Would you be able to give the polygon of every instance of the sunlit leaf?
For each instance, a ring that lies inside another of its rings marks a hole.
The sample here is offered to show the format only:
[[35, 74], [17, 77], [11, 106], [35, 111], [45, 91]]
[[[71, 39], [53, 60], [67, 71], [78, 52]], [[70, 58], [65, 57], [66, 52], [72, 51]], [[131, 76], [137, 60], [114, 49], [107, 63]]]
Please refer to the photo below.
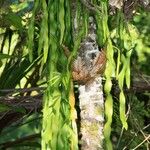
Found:
[[12, 25], [17, 29], [21, 30], [22, 28], [22, 21], [21, 17], [17, 15], [14, 13], [9, 13], [5, 15], [5, 19], [11, 24], [9, 25]]

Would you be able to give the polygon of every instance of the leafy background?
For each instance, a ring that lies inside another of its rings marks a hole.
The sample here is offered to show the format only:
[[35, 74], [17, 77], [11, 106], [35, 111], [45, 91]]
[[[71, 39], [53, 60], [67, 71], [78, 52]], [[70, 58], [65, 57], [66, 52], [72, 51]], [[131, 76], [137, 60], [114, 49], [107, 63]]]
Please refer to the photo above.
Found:
[[[28, 36], [28, 29], [32, 14], [34, 0], [19, 0], [21, 1], [13, 0], [7, 0], [5, 1], [1, 0], [0, 3], [1, 7], [0, 14], [1, 23], [0, 21], [0, 101], [0, 149], [40, 149], [41, 145], [41, 115], [42, 99], [43, 93], [47, 85], [46, 81], [47, 73], [45, 68], [42, 64], [43, 61], [37, 52], [38, 46], [38, 39], [40, 32], [41, 23], [40, 22], [42, 14], [41, 15], [40, 8], [36, 15], [35, 26], [34, 49], [32, 61], [30, 59], [27, 46]], [[142, 5], [138, 5], [135, 10], [134, 15], [126, 16], [130, 18], [130, 33], [132, 34], [132, 38], [133, 43], [129, 43], [128, 38], [125, 44], [128, 46], [133, 44], [134, 45], [131, 58], [131, 89], [124, 88], [126, 100], [127, 102], [128, 130], [124, 130], [120, 121], [119, 114], [119, 107], [118, 84], [115, 79], [114, 82], [112, 92], [114, 103], [114, 109], [111, 138], [113, 143], [114, 149], [148, 149], [149, 142], [150, 124], [149, 120], [150, 112], [150, 69], [149, 65], [150, 61], [150, 43], [149, 45], [150, 37], [150, 19], [149, 6], [145, 7]], [[109, 15], [109, 26], [111, 33], [111, 38], [114, 46], [118, 46], [120, 40], [116, 33], [117, 14]], [[77, 93], [77, 89], [75, 87], [75, 93]], [[115, 53], [117, 56], [117, 49]], [[142, 141], [143, 143], [139, 145]]]

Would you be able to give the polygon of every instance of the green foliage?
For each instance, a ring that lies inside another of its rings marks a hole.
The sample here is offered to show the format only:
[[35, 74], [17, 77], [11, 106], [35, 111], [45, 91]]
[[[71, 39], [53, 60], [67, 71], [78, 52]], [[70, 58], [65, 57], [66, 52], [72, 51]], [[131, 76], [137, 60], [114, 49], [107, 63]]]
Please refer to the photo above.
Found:
[[7, 14], [4, 16], [6, 20], [7, 22], [8, 20], [8, 24], [13, 25], [16, 29], [21, 30], [22, 29], [22, 25], [21, 21], [22, 21], [21, 17], [16, 15], [15, 13], [10, 13], [8, 14]]
[[12, 109], [10, 107], [6, 105], [1, 103], [0, 106], [0, 112], [10, 111], [8, 110]]
[[[148, 131], [149, 126], [145, 125], [145, 118], [148, 118], [150, 114], [149, 108], [148, 107], [144, 102], [144, 101], [148, 101], [150, 97], [148, 96], [144, 97], [146, 98], [141, 98], [145, 96], [143, 94], [142, 96], [137, 94], [135, 95], [130, 94], [128, 95], [130, 96], [126, 97], [128, 104], [129, 108], [128, 123], [128, 130], [123, 130], [120, 124], [119, 118], [118, 107], [118, 103], [119, 102], [115, 101], [114, 108], [114, 117], [112, 129], [112, 140], [114, 144], [114, 149], [134, 149], [137, 145], [142, 144], [137, 148], [138, 149], [147, 149], [145, 148], [149, 145], [145, 144], [148, 142], [141, 144], [143, 142], [148, 135], [149, 129]], [[115, 139], [117, 138], [118, 140]]]
[[[38, 55], [43, 55], [42, 60], [41, 67], [46, 66], [47, 89], [45, 92], [43, 100], [43, 105], [42, 136], [42, 150], [49, 149], [77, 149], [77, 141], [76, 136], [72, 128], [70, 114], [69, 96], [70, 88], [70, 72], [69, 63], [65, 57], [61, 44], [66, 43], [71, 44], [69, 40], [71, 35], [68, 35], [67, 31], [71, 30], [71, 26], [65, 25], [64, 21], [65, 17], [70, 16], [70, 8], [64, 10], [64, 5], [70, 6], [69, 1], [62, 1], [56, 2], [51, 0], [47, 2], [45, 0], [41, 2], [37, 1], [34, 5], [34, 8], [38, 8], [41, 5], [42, 16], [41, 21], [41, 25], [39, 29], [38, 48]], [[30, 59], [32, 62], [34, 51], [34, 47], [33, 43], [36, 33], [34, 29], [35, 27], [35, 21], [36, 9], [34, 9], [28, 31], [29, 43], [29, 53]]]
[[[16, 14], [12, 8], [11, 10], [11, 2], [5, 1], [3, 4], [3, 8], [0, 13], [1, 20], [0, 27], [0, 41], [1, 45], [0, 50], [0, 64], [1, 62], [0, 71], [0, 83], [1, 81], [0, 88], [0, 112], [1, 110], [0, 117], [1, 126], [0, 133], [0, 149], [28, 149], [33, 148], [40, 149], [40, 141], [41, 121], [39, 118], [39, 113], [35, 115], [31, 112], [35, 109], [29, 110], [24, 106], [21, 105], [22, 102], [28, 105], [26, 100], [20, 100], [21, 96], [27, 94], [27, 95], [31, 92], [23, 93], [19, 92], [21, 91], [15, 92], [15, 88], [31, 87], [33, 83], [36, 87], [38, 76], [33, 75], [34, 81], [31, 80], [31, 76], [35, 71], [40, 61], [41, 56], [36, 58], [30, 63], [28, 54], [26, 49], [27, 45], [26, 41], [27, 35], [26, 25], [25, 15], [26, 15], [24, 11], [20, 9], [21, 14]], [[29, 98], [28, 102], [31, 100]], [[11, 102], [9, 104], [6, 102]], [[15, 97], [17, 101], [15, 101]], [[42, 82], [43, 80], [39, 81]], [[6, 88], [6, 93], [5, 91]]]
[[[97, 41], [100, 47], [106, 50], [107, 60], [107, 65], [105, 73], [106, 82], [104, 88], [106, 97], [105, 108], [106, 123], [104, 129], [105, 140], [107, 149], [133, 149], [146, 139], [148, 132], [146, 119], [150, 116], [149, 103], [149, 92], [145, 93], [140, 92], [139, 94], [135, 93], [129, 94], [124, 92], [125, 87], [130, 88], [130, 80], [134, 79], [136, 74], [141, 74], [141, 71], [146, 74], [150, 74], [149, 64], [150, 52], [149, 42], [150, 38], [149, 30], [150, 20], [150, 13], [139, 7], [135, 10], [134, 18], [128, 22], [120, 9], [113, 15], [108, 14], [108, 1], [92, 0], [95, 11], [93, 12], [83, 5], [80, 0], [77, 1], [77, 12], [72, 12], [71, 5], [72, 1], [66, 0], [61, 0], [55, 1], [53, 0], [45, 1], [36, 0], [33, 7], [33, 0], [21, 2], [17, 1], [13, 3], [9, 1], [0, 1], [1, 6], [0, 19], [0, 72], [0, 99], [5, 102], [0, 104], [0, 115], [1, 127], [6, 118], [8, 123], [1, 128], [0, 137], [0, 148], [6, 148], [8, 143], [10, 144], [10, 149], [40, 149], [40, 132], [42, 129], [42, 149], [50, 148], [53, 149], [78, 149], [78, 141], [76, 131], [76, 127], [73, 126], [70, 113], [69, 94], [71, 86], [70, 64], [76, 55], [82, 40], [87, 34], [88, 28], [88, 19], [90, 15], [94, 16], [96, 22], [97, 32]], [[42, 95], [36, 91], [25, 92], [15, 91], [16, 88], [28, 88], [38, 86], [46, 87], [44, 94], [43, 101], [42, 120], [40, 110], [29, 110], [21, 105], [23, 101], [28, 107], [28, 102], [34, 100], [34, 94]], [[120, 91], [116, 99], [112, 90], [112, 77], [115, 77], [118, 81]], [[71, 53], [68, 60], [64, 54], [62, 45], [67, 46]], [[16, 119], [9, 121], [6, 117], [13, 112]], [[145, 150], [147, 141], [138, 148]], [[76, 18], [77, 29], [73, 28], [74, 24], [73, 19]], [[19, 99], [30, 96], [30, 98], [24, 101]], [[30, 135], [37, 135], [30, 142]], [[13, 100], [11, 105], [7, 105], [7, 101]], [[3, 92], [11, 89], [15, 89], [13, 92]], [[18, 101], [16, 106], [14, 98]], [[32, 112], [37, 111], [39, 112], [36, 114]], [[21, 114], [21, 118], [16, 116]], [[144, 80], [145, 76], [141, 75]]]
[[13, 142], [16, 139], [18, 139], [18, 143], [16, 143], [12, 144], [13, 149], [21, 149], [23, 147], [27, 149], [31, 147], [37, 147], [38, 150], [40, 147], [40, 135], [36, 136], [36, 142], [29, 139], [28, 141], [28, 136], [30, 139], [30, 136], [37, 134], [39, 134], [41, 129], [41, 124], [39, 114], [33, 114], [29, 116], [26, 116], [22, 121], [22, 122], [13, 123], [12, 125], [6, 128], [1, 132], [0, 137], [0, 148], [2, 149], [7, 147], [8, 146], [9, 148], [9, 143]]
[[11, 56], [7, 54], [0, 53], [0, 59], [12, 58], [11, 57]]

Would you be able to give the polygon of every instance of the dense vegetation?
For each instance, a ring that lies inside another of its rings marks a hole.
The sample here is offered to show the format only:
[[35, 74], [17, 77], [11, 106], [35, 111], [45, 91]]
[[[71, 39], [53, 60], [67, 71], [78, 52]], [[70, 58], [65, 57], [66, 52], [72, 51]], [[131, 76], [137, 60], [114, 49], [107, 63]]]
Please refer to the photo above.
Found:
[[[83, 26], [76, 38], [72, 29], [71, 11], [69, 1], [61, 0], [57, 3], [52, 1], [14, 0], [0, 0], [1, 7], [0, 12], [0, 92], [0, 149], [41, 149], [41, 142], [44, 148], [46, 140], [54, 138], [50, 145], [55, 149], [61, 149], [65, 145], [65, 149], [69, 149], [71, 143], [73, 149], [78, 149], [77, 141], [76, 128], [72, 128], [70, 116], [70, 106], [69, 97], [71, 86], [71, 76], [69, 68], [71, 60], [76, 54], [80, 44], [81, 38], [85, 36], [88, 18], [92, 13], [92, 7], [87, 7], [83, 1], [78, 1], [78, 23], [82, 22]], [[110, 102], [108, 97], [109, 93], [113, 99], [113, 116], [106, 108], [106, 121], [111, 120], [105, 132], [112, 130], [110, 138], [114, 149], [122, 150], [123, 149], [148, 149], [150, 140], [150, 120], [148, 120], [150, 115], [150, 54], [150, 3], [146, 0], [143, 2], [139, 0], [135, 1], [129, 0], [125, 3], [123, 10], [116, 4], [117, 8], [111, 5], [107, 10], [107, 1], [101, 2], [93, 0], [94, 5], [100, 5], [102, 11], [100, 15], [95, 11], [95, 15], [97, 26], [98, 42], [101, 47], [107, 47], [113, 55], [109, 57], [111, 63], [104, 74], [104, 81], [105, 89], [104, 89], [106, 101]], [[72, 49], [71, 57], [67, 59], [63, 50], [63, 44], [68, 46], [69, 49]], [[78, 87], [75, 81], [74, 87], [76, 102], [76, 110], [79, 111], [78, 100]], [[110, 78], [113, 87], [108, 92], [106, 87]], [[58, 15], [57, 25], [53, 15]], [[97, 18], [101, 15], [104, 15], [102, 21]], [[106, 142], [110, 143], [108, 134]], [[127, 117], [128, 129], [127, 128], [125, 117]], [[53, 111], [55, 115], [47, 115]], [[50, 43], [51, 53], [48, 52]], [[55, 148], [56, 142], [60, 147]], [[55, 128], [62, 128], [61, 132]], [[57, 143], [57, 137], [61, 143]], [[126, 104], [122, 102], [125, 98]], [[110, 66], [111, 73], [108, 71]], [[68, 141], [71, 139], [70, 143]]]

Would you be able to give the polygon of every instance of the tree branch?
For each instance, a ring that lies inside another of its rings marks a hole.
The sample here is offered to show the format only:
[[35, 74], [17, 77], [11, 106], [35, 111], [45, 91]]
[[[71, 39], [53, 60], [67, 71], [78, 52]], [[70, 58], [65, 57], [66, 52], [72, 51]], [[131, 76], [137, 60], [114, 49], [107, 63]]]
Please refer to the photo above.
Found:
[[[14, 94], [19, 92], [21, 93], [25, 93], [31, 91], [43, 91], [47, 88], [43, 87], [31, 87], [33, 88], [19, 89], [6, 89], [0, 90], [0, 92], [7, 93], [8, 95], [0, 97], [0, 103], [3, 104], [13, 107], [23, 107], [27, 110], [29, 111], [35, 109], [41, 108], [41, 103], [43, 94], [41, 93], [35, 96], [14, 96], [14, 97], [9, 94], [12, 93]], [[130, 89], [124, 88], [125, 93], [139, 93], [146, 92], [144, 91], [150, 92], [150, 78], [148, 77], [144, 78], [143, 77], [135, 79], [134, 79], [131, 84], [131, 88]], [[114, 79], [112, 80], [113, 84], [113, 88], [112, 91], [114, 94], [118, 94], [120, 92], [118, 84], [116, 80]]]

